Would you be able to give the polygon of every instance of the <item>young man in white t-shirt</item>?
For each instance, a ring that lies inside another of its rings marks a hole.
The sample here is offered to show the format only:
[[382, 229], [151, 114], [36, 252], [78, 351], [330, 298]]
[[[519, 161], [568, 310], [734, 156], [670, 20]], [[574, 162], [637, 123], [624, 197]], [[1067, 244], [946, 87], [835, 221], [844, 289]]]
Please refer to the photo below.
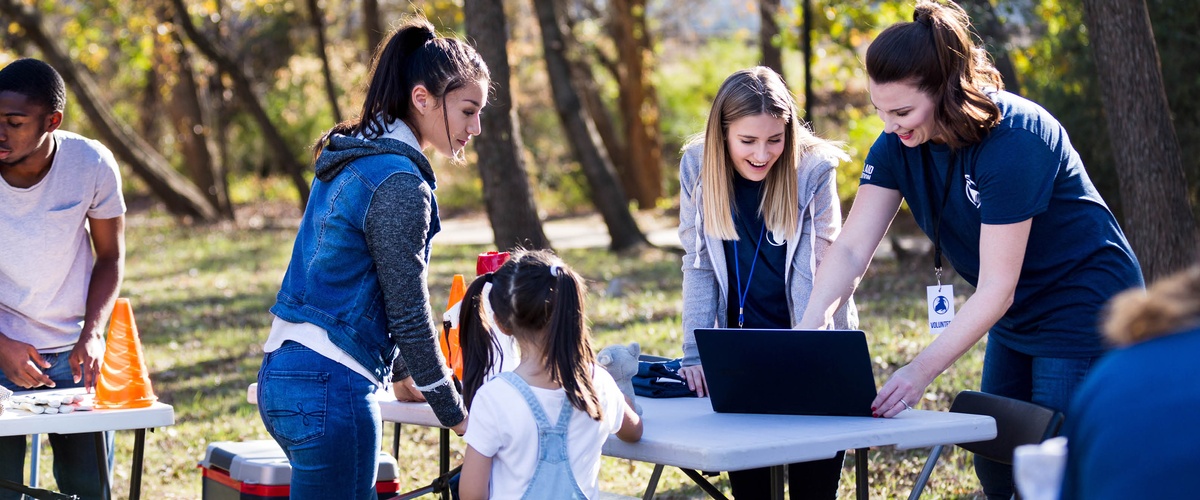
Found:
[[[112, 153], [97, 141], [61, 130], [66, 90], [61, 76], [49, 65], [34, 59], [19, 59], [0, 69], [0, 210], [0, 385], [12, 390], [80, 387], [94, 390], [105, 346], [104, 327], [122, 281], [124, 262], [124, 211], [119, 171]], [[55, 458], [54, 474], [60, 491], [86, 498], [104, 498], [97, 466], [94, 433], [49, 435]], [[0, 437], [0, 478], [23, 484], [25, 436]], [[0, 488], [0, 500], [21, 496]], [[111, 432], [105, 436], [111, 465]]]

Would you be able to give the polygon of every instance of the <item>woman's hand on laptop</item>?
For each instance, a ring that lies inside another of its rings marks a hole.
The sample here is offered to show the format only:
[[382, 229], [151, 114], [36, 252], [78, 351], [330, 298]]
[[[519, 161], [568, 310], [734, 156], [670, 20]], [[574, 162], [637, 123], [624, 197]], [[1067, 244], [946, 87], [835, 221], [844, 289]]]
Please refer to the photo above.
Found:
[[689, 388], [696, 393], [698, 397], [705, 397], [708, 392], [702, 365], [694, 365], [681, 367], [678, 371], [679, 375], [686, 380]]
[[895, 372], [878, 392], [876, 399], [872, 402], [872, 411], [874, 416], [881, 418], [891, 418], [918, 405], [922, 398], [925, 390], [931, 380], [920, 374], [919, 368], [910, 363], [902, 367]]

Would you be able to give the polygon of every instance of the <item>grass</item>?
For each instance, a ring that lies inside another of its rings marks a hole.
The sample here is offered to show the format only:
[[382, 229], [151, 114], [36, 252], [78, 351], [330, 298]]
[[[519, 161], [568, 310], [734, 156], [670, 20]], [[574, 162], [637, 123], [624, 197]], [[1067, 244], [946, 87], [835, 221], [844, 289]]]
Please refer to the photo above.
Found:
[[[255, 380], [270, 322], [269, 309], [287, 264], [295, 231], [293, 220], [253, 217], [247, 228], [228, 225], [183, 228], [164, 215], [152, 212], [132, 214], [127, 225], [127, 275], [122, 293], [132, 301], [154, 387], [161, 401], [174, 405], [176, 424], [148, 434], [143, 486], [145, 499], [193, 499], [201, 496], [201, 476], [197, 466], [211, 441], [269, 439], [253, 406], [245, 402], [245, 388]], [[638, 341], [645, 353], [675, 357], [681, 355], [681, 276], [679, 255], [655, 249], [628, 256], [617, 256], [600, 249], [563, 250], [562, 257], [589, 280], [589, 313], [597, 346]], [[868, 331], [879, 384], [932, 339], [922, 330], [928, 261], [912, 262], [876, 261], [856, 296], [864, 330]], [[900, 451], [889, 447], [871, 450], [871, 498], [906, 498], [929, 450]], [[401, 487], [406, 490], [424, 485], [437, 474], [436, 431], [407, 425], [398, 457]], [[923, 498], [981, 498], [969, 455], [954, 447], [939, 463]], [[430, 273], [432, 303], [440, 313], [453, 273], [472, 273], [475, 256], [489, 247], [437, 245], [436, 239]], [[983, 349], [978, 345], [930, 386], [922, 408], [944, 410], [958, 391], [978, 387]], [[605, 457], [600, 484], [605, 491], [640, 497], [653, 469], [650, 464]], [[668, 468], [660, 481], [656, 498], [671, 499], [705, 498], [680, 471]], [[133, 433], [118, 432], [114, 498], [127, 498]], [[853, 498], [855, 481], [852, 457], [847, 457], [838, 497]], [[53, 485], [48, 466], [42, 465], [41, 485]], [[728, 493], [725, 476], [713, 481]], [[385, 435], [385, 448], [391, 448], [390, 426]], [[956, 279], [960, 295], [970, 287]], [[457, 439], [451, 448], [461, 451], [464, 445]]]

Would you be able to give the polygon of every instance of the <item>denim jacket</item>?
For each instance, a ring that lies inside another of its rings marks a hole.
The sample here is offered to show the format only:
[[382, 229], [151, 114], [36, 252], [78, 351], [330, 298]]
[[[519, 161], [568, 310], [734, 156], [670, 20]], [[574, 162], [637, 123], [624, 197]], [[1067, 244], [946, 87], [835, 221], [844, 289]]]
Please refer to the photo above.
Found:
[[390, 138], [366, 139], [335, 134], [318, 159], [312, 191], [296, 239], [289, 266], [271, 313], [288, 322], [313, 324], [327, 331], [331, 342], [376, 376], [379, 381], [387, 381], [398, 356], [397, 369], [409, 371], [444, 425], [455, 425], [462, 419], [461, 399], [453, 388], [436, 341], [436, 332], [428, 307], [428, 294], [425, 281], [432, 237], [440, 230], [432, 168], [422, 153], [407, 144]]

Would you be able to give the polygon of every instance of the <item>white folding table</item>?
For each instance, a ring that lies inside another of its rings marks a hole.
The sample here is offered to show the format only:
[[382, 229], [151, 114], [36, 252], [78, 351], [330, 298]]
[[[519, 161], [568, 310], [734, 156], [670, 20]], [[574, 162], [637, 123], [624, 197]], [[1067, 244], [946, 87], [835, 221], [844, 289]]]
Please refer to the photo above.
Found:
[[856, 450], [857, 486], [858, 498], [867, 498], [867, 447], [894, 446], [901, 449], [928, 447], [940, 444], [991, 439], [996, 435], [995, 420], [987, 416], [919, 410], [906, 411], [894, 418], [804, 416], [714, 413], [707, 398], [656, 399], [637, 397], [643, 409], [644, 434], [639, 442], [630, 444], [610, 436], [603, 448], [604, 455], [658, 464], [644, 496], [651, 499], [663, 465], [678, 467], [715, 498], [722, 497], [697, 471], [723, 471], [771, 467], [774, 496], [782, 499], [784, 464], [832, 458], [842, 450]]
[[[603, 455], [657, 464], [644, 497], [652, 498], [663, 466], [678, 467], [716, 499], [724, 496], [696, 471], [723, 471], [771, 467], [774, 496], [782, 499], [784, 464], [831, 458], [842, 450], [856, 450], [857, 494], [859, 499], [867, 499], [867, 448], [879, 446], [894, 446], [900, 449], [931, 447], [935, 445], [993, 439], [996, 435], [995, 420], [989, 416], [921, 410], [906, 411], [893, 418], [800, 416], [714, 413], [708, 398], [685, 398], [657, 399], [638, 397], [637, 401], [643, 409], [644, 432], [640, 441], [628, 444], [611, 435], [603, 447]], [[443, 474], [449, 469], [448, 435], [426, 403], [407, 403], [381, 399], [379, 403], [382, 421], [443, 428], [441, 466]], [[256, 391], [253, 384], [247, 394], [249, 402], [255, 403]]]
[[[64, 434], [126, 430], [135, 430], [135, 440], [130, 487], [130, 499], [135, 500], [140, 499], [140, 491], [146, 429], [174, 425], [174, 414], [172, 405], [156, 402], [149, 407], [133, 409], [96, 409], [89, 411], [77, 411], [65, 414], [36, 414], [21, 410], [5, 410], [0, 417], [0, 436], [15, 436], [53, 433]], [[97, 441], [100, 476], [106, 490], [110, 488], [108, 481], [107, 459], [103, 437], [98, 434]], [[17, 392], [13, 396], [40, 395], [45, 396], [54, 395], [59, 397], [86, 393], [82, 388]]]

